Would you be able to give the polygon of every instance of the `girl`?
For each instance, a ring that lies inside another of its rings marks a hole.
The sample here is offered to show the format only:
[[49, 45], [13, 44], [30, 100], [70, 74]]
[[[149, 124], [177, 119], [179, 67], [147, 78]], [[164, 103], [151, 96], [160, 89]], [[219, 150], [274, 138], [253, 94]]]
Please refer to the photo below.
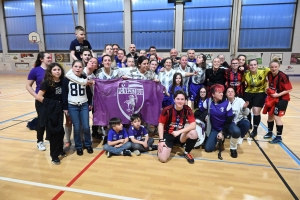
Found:
[[[92, 99], [92, 95], [90, 87], [83, 86], [74, 82], [69, 80], [70, 79], [65, 78], [63, 84], [63, 108], [66, 115], [70, 115], [73, 125], [74, 131], [74, 135], [75, 147], [79, 156], [83, 155], [82, 144], [80, 134], [80, 128], [82, 128], [84, 135], [84, 143], [88, 153], [93, 153], [93, 149], [92, 147], [89, 123], [89, 111], [91, 108]], [[87, 78], [82, 74], [83, 68], [83, 63], [77, 60], [72, 63], [72, 70], [75, 75], [82, 78]]]
[[[52, 59], [49, 53], [44, 52], [40, 52], [39, 54], [38, 52], [37, 58], [34, 64], [34, 68], [30, 71], [26, 84], [26, 88], [29, 93], [36, 99], [36, 97], [40, 89], [40, 86], [45, 74], [45, 72], [52, 60]], [[37, 148], [42, 151], [45, 151], [46, 149], [44, 145], [43, 140], [45, 128], [39, 126], [39, 123], [37, 123]], [[40, 102], [36, 100], [35, 102], [35, 106], [37, 114], [38, 118], [39, 116], [39, 110], [41, 106]], [[36, 85], [36, 89], [34, 90], [32, 86], [35, 81]]]
[[239, 54], [237, 58], [239, 62], [239, 67], [238, 65], [239, 70], [244, 71], [248, 70], [247, 61], [246, 63], [247, 59], [247, 56], [242, 54]]
[[174, 104], [174, 99], [173, 97], [175, 92], [179, 90], [181, 90], [185, 92], [186, 94], [186, 86], [183, 85], [183, 77], [181, 73], [175, 73], [173, 76], [173, 82], [171, 86], [169, 88], [168, 92], [170, 95], [172, 99], [172, 104]]
[[207, 91], [205, 87], [203, 86], [202, 86], [199, 91], [199, 92], [195, 101], [195, 103], [198, 107], [199, 109], [203, 107], [203, 102], [206, 100], [207, 96]]
[[57, 63], [51, 63], [48, 67], [46, 71], [44, 80], [41, 85], [40, 89], [36, 97], [37, 100], [42, 103], [43, 107], [44, 108], [40, 108], [40, 121], [45, 122], [46, 128], [47, 136], [49, 137], [50, 147], [50, 155], [52, 159], [52, 163], [56, 165], [60, 165], [60, 161], [58, 157], [60, 155], [65, 157], [66, 153], [63, 150], [63, 139], [64, 135], [63, 122], [62, 97], [62, 84], [64, 76], [64, 71], [62, 67]]
[[268, 133], [264, 136], [264, 140], [272, 137], [273, 133], [272, 134], [274, 124], [274, 120], [275, 120], [277, 133], [275, 138], [269, 143], [274, 144], [281, 142], [282, 141], [281, 134], [282, 136], [283, 124], [280, 118], [284, 115], [287, 108], [288, 102], [290, 100], [290, 96], [289, 93], [291, 92], [292, 88], [291, 81], [290, 83], [289, 78], [286, 74], [279, 70], [280, 65], [278, 61], [273, 61], [269, 64], [270, 68], [270, 72], [267, 75], [268, 78], [269, 88], [275, 92], [271, 95], [272, 97], [278, 99], [278, 101], [275, 105], [274, 112], [269, 112], [268, 115]]

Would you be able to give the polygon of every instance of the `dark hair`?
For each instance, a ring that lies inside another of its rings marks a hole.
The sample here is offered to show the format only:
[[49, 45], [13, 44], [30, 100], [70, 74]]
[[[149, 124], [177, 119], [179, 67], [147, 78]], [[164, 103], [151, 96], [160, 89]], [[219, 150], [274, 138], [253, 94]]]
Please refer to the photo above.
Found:
[[[111, 56], [110, 56], [106, 54], [102, 56], [102, 65], [103, 63], [104, 57], [109, 57], [111, 59]], [[112, 61], [113, 60], [111, 60], [111, 61]]]
[[203, 89], [205, 89], [206, 92], [205, 99], [207, 98], [208, 94], [207, 88], [204, 86], [202, 86], [199, 90], [197, 95], [195, 99], [194, 108], [197, 106], [198, 106], [199, 102], [201, 98], [200, 95], [200, 91]]
[[184, 95], [186, 101], [187, 97], [186, 93], [182, 90], [177, 90], [174, 94], [174, 99], [180, 94]]
[[151, 54], [150, 56], [149, 54], [149, 59], [150, 61], [150, 57], [153, 56], [154, 56], [157, 61], [158, 59], [157, 55], [153, 54]]
[[83, 67], [85, 66], [83, 62], [80, 60], [74, 60], [72, 63], [72, 68], [76, 62], [77, 64], [77, 62], [82, 64], [82, 68]]
[[203, 61], [201, 65], [199, 66], [203, 69], [206, 69], [206, 64], [207, 66], [206, 61], [207, 59], [205, 55], [204, 54], [200, 54], [196, 57], [201, 56], [203, 59]]
[[43, 81], [47, 80], [48, 81], [50, 86], [53, 87], [55, 86], [55, 82], [54, 82], [52, 73], [52, 69], [57, 66], [61, 69], [61, 76], [59, 78], [61, 82], [63, 81], [64, 77], [64, 70], [60, 64], [58, 63], [51, 63], [47, 68], [45, 72], [44, 80]]
[[112, 44], [112, 46], [118, 46], [118, 49], [120, 49], [120, 46], [117, 44]]
[[149, 59], [148, 58], [144, 56], [140, 56], [139, 58], [138, 56], [137, 63], [137, 67], [140, 68], [140, 66], [139, 66], [144, 60], [148, 60], [149, 62]]
[[120, 49], [117, 51], [123, 51], [123, 52], [126, 57], [126, 53], [125, 49]]
[[41, 59], [44, 59], [45, 55], [45, 54], [49, 54], [45, 52], [39, 52], [37, 56], [37, 58], [34, 64], [34, 68], [35, 67], [41, 66], [42, 62]]
[[154, 48], [156, 51], [156, 47], [154, 46], [150, 46], [149, 49], [150, 52], [151, 48]]
[[93, 56], [91, 50], [87, 48], [83, 49], [80, 53], [81, 54], [83, 54], [83, 52], [88, 51], [90, 54], [92, 58]]
[[237, 95], [235, 88], [231, 86], [229, 86], [226, 90], [225, 94], [227, 94], [228, 89], [233, 89], [234, 93], [235, 98], [236, 97], [236, 93]]
[[156, 62], [158, 65], [158, 61], [156, 60], [152, 60], [151, 59], [150, 64], [153, 62]]
[[173, 81], [171, 89], [171, 93], [174, 94], [174, 90], [176, 86], [176, 79], [178, 75], [181, 77], [181, 81], [180, 85], [182, 88], [183, 84], [183, 79], [182, 74], [177, 72], [177, 74], [176, 72], [173, 76]]
[[120, 118], [111, 118], [109, 122], [110, 127], [115, 127], [116, 125], [120, 125], [122, 121], [121, 120]]
[[173, 59], [172, 61], [171, 57], [168, 57], [164, 59], [163, 65], [165, 65], [165, 64], [167, 60], [171, 60], [172, 67], [171, 65], [172, 68], [173, 64]]
[[255, 59], [251, 59], [248, 61], [248, 65], [251, 63], [249, 62], [256, 61], [256, 64], [258, 64], [258, 61]]
[[133, 114], [132, 116], [131, 114], [130, 121], [133, 122], [135, 120], [140, 119], [141, 121], [141, 118], [139, 114]]
[[210, 91], [211, 94], [213, 94], [218, 90], [222, 90], [222, 92], [224, 92], [224, 88], [225, 89], [223, 85], [219, 84], [213, 84], [215, 85], [211, 86]]
[[238, 60], [241, 56], [245, 57], [245, 62], [243, 66], [245, 68], [244, 71], [247, 67], [247, 61], [246, 63], [247, 59], [247, 56], [243, 54], [239, 54], [237, 57]]

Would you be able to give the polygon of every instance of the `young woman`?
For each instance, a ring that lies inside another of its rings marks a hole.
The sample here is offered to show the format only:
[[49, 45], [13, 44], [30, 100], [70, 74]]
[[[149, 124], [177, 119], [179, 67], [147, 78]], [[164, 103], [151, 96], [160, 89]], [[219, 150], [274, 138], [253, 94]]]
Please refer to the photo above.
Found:
[[63, 152], [63, 142], [64, 134], [63, 121], [62, 98], [62, 84], [64, 76], [64, 71], [62, 67], [57, 63], [51, 63], [48, 67], [46, 71], [44, 80], [41, 85], [38, 93], [36, 99], [41, 102], [42, 106], [39, 113], [41, 119], [46, 127], [47, 136], [49, 137], [50, 147], [50, 155], [52, 159], [52, 163], [56, 165], [60, 165], [59, 155], [66, 156], [66, 152]]
[[212, 68], [207, 69], [206, 72], [205, 76], [207, 83], [207, 88], [209, 92], [208, 97], [210, 97], [211, 96], [210, 91], [210, 87], [214, 85], [215, 84], [219, 84], [223, 85], [225, 84], [224, 73], [225, 75], [225, 70], [224, 68], [220, 68], [220, 59], [218, 58], [214, 58], [212, 64], [213, 62], [213, 64]]
[[[40, 52], [39, 54], [38, 52], [37, 58], [34, 64], [34, 67], [30, 72], [27, 79], [26, 86], [27, 91], [36, 99], [36, 97], [40, 89], [40, 87], [41, 83], [44, 78], [46, 69], [47, 69], [50, 64], [52, 60], [52, 59], [49, 53], [44, 52]], [[44, 134], [45, 128], [39, 126], [39, 123], [37, 123], [37, 148], [42, 151], [46, 150], [46, 148], [43, 143], [44, 139]], [[41, 106], [40, 102], [36, 100], [35, 102], [35, 106], [38, 117], [39, 117], [39, 110]], [[36, 89], [34, 90], [32, 86], [33, 86], [34, 82], [36, 83]]]
[[140, 56], [137, 61], [137, 69], [134, 69], [130, 71], [126, 74], [126, 77], [134, 79], [150, 80], [154, 80], [155, 82], [159, 82], [155, 75], [157, 74], [153, 73], [150, 73], [152, 72], [148, 71], [149, 66], [149, 62], [148, 58], [144, 56]]
[[172, 86], [171, 84], [168, 91], [168, 95], [169, 93], [173, 101], [172, 100], [172, 104], [174, 104], [174, 95], [176, 91], [181, 90], [185, 92], [186, 94], [186, 88], [183, 84], [183, 77], [181, 73], [175, 73], [173, 76], [173, 81]]
[[[98, 63], [101, 64], [103, 63], [103, 56], [105, 55], [109, 55], [111, 59], [111, 65], [112, 67], [116, 67], [117, 66], [114, 53], [113, 48], [114, 47], [110, 44], [106, 44], [103, 51], [102, 57], [99, 57], [98, 59]], [[103, 66], [104, 65], [100, 65], [102, 69]]]
[[207, 91], [205, 87], [203, 85], [200, 89], [198, 94], [197, 95], [196, 100], [195, 98], [195, 103], [199, 109], [203, 107], [203, 104], [207, 97]]
[[121, 77], [121, 75], [120, 71], [124, 69], [123, 68], [113, 67], [112, 64], [111, 56], [107, 55], [104, 55], [102, 58], [102, 62], [103, 68], [99, 69], [96, 74], [97, 78], [101, 79], [102, 80], [108, 80], [117, 78]]
[[238, 65], [239, 70], [244, 71], [248, 70], [247, 59], [246, 55], [241, 54], [237, 56], [237, 58], [239, 62], [239, 67]]
[[268, 79], [269, 89], [273, 90], [274, 91], [271, 95], [272, 97], [277, 99], [277, 103], [274, 106], [274, 112], [269, 112], [269, 109], [268, 112], [268, 133], [263, 138], [267, 139], [272, 137], [273, 133], [274, 120], [275, 120], [277, 133], [275, 138], [269, 142], [272, 144], [276, 144], [282, 141], [281, 134], [282, 136], [283, 124], [281, 118], [285, 114], [286, 108], [287, 110], [288, 101], [290, 101], [290, 97], [289, 93], [291, 92], [292, 88], [291, 81], [290, 83], [289, 78], [286, 74], [279, 70], [280, 65], [277, 61], [273, 61], [269, 64], [270, 68], [270, 71], [267, 75]]

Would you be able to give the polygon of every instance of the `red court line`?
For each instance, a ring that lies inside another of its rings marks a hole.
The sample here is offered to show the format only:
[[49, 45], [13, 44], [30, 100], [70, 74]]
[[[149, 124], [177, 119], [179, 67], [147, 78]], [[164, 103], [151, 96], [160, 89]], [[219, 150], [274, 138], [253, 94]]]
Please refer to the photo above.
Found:
[[[67, 187], [71, 187], [71, 185], [77, 181], [80, 177], [83, 174], [87, 171], [89, 167], [91, 167], [94, 162], [106, 151], [104, 150], [102, 150], [89, 164], [74, 177], [66, 186]], [[59, 197], [66, 191], [61, 191], [51, 200], [55, 200], [59, 199]]]

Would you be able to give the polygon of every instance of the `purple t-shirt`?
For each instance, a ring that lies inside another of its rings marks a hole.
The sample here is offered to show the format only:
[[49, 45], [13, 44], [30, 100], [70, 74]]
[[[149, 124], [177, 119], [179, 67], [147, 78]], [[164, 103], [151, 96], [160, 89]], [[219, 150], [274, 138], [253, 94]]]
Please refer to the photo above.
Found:
[[147, 131], [144, 126], [141, 125], [139, 129], [139, 130], [136, 129], [132, 126], [130, 126], [129, 130], [128, 128], [128, 132], [129, 138], [135, 138], [137, 140], [142, 141], [143, 137], [144, 136], [148, 135]]
[[116, 141], [122, 139], [128, 138], [128, 133], [127, 135], [126, 129], [122, 128], [124, 129], [122, 130], [118, 133], [117, 133], [112, 129], [109, 130], [108, 135], [108, 141]]
[[29, 73], [27, 81], [28, 80], [34, 80], [36, 83], [36, 88], [35, 93], [37, 94], [39, 92], [41, 83], [43, 81], [45, 73], [45, 70], [40, 66], [33, 68]]

